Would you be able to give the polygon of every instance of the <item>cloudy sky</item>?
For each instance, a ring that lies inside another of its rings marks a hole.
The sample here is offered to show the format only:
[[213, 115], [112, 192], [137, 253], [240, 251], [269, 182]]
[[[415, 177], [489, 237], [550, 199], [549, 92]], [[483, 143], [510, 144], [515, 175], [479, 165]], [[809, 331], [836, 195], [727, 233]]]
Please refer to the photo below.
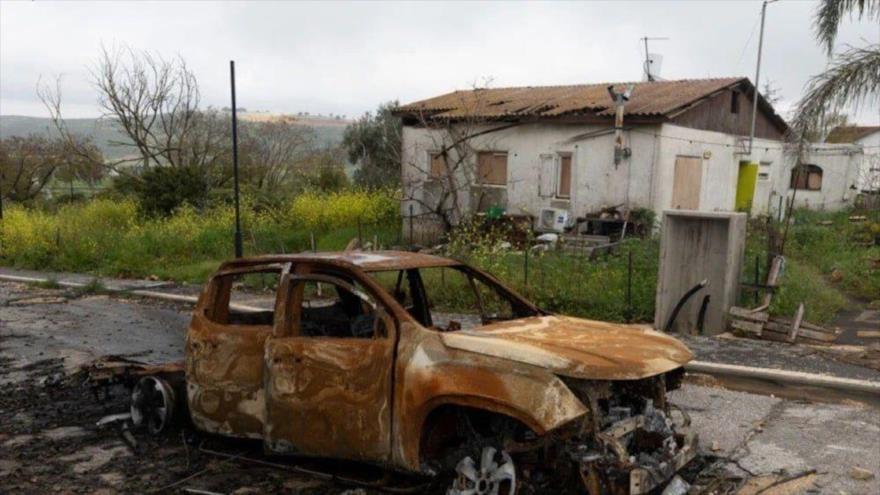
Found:
[[[492, 86], [569, 84], [640, 79], [644, 54], [640, 36], [670, 38], [652, 43], [651, 50], [663, 54], [662, 78], [697, 78], [741, 75], [753, 78], [761, 1], [740, 1], [542, 2], [323, 3], [229, 2], [0, 2], [0, 114], [46, 115], [33, 90], [38, 80], [62, 75], [66, 116], [98, 116], [88, 71], [102, 46], [124, 46], [185, 58], [197, 75], [206, 105], [228, 106], [228, 60], [236, 59], [240, 107], [273, 111], [357, 115], [389, 100], [410, 101], [469, 86], [489, 78]], [[783, 112], [799, 97], [809, 77], [822, 70], [827, 61], [811, 34], [811, 17], [817, 1], [782, 0], [768, 7], [762, 82], [769, 80], [781, 91]], [[880, 25], [865, 21], [842, 26], [839, 45], [880, 41]], [[878, 122], [880, 110], [860, 111], [859, 120]]]

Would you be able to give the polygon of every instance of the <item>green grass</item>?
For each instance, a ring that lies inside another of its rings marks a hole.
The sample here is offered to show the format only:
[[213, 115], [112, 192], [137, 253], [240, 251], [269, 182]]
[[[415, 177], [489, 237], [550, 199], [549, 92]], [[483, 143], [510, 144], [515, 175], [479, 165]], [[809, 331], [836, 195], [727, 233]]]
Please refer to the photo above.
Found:
[[[804, 302], [806, 318], [815, 323], [827, 323], [841, 310], [852, 305], [853, 301], [869, 303], [880, 298], [880, 271], [875, 260], [880, 260], [880, 247], [873, 245], [873, 231], [880, 227], [880, 212], [858, 212], [868, 218], [864, 221], [853, 222], [848, 219], [855, 214], [850, 211], [832, 212], [795, 211], [785, 247], [786, 260], [780, 288], [773, 300], [771, 313], [790, 316], [795, 313], [799, 304]], [[767, 225], [762, 221], [750, 222], [743, 278], [750, 281], [754, 279], [754, 257], [759, 256], [762, 282], [766, 276], [767, 242]], [[751, 294], [743, 294], [742, 304], [754, 304]], [[781, 235], [783, 225], [775, 224]]]
[[[14, 205], [6, 211], [0, 226], [0, 265], [51, 271], [70, 271], [105, 276], [139, 278], [153, 276], [163, 279], [203, 283], [222, 261], [233, 257], [233, 210], [227, 206], [219, 206], [201, 211], [184, 207], [167, 218], [143, 218], [132, 200], [99, 199], [88, 202], [64, 205], [53, 212]], [[322, 195], [307, 194], [296, 198], [276, 211], [255, 211], [246, 200], [242, 211], [243, 244], [246, 255], [301, 252], [309, 249], [312, 233], [320, 250], [342, 250], [351, 239], [358, 236], [357, 220], [363, 219], [360, 231], [365, 243], [377, 235], [380, 245], [387, 246], [396, 241], [400, 223], [397, 214], [397, 201], [389, 191], [351, 191]], [[315, 209], [307, 216], [301, 213]]]
[[[0, 227], [0, 264], [31, 269], [88, 273], [102, 276], [149, 277], [202, 284], [222, 261], [233, 257], [233, 212], [225, 206], [199, 211], [184, 207], [169, 218], [143, 219], [132, 200], [101, 200], [66, 205], [53, 212], [14, 206], [8, 209]], [[612, 253], [592, 261], [583, 256], [552, 252], [528, 255], [528, 279], [524, 252], [496, 249], [497, 239], [488, 238], [478, 229], [465, 230], [449, 244], [450, 254], [488, 271], [542, 307], [555, 312], [611, 321], [649, 321], [653, 320], [659, 252], [658, 238], [626, 240]], [[771, 310], [777, 315], [792, 315], [801, 302], [805, 303], [808, 320], [824, 324], [854, 299], [869, 303], [880, 298], [880, 248], [870, 244], [876, 229], [880, 228], [880, 213], [870, 213], [866, 222], [850, 222], [850, 212], [833, 213], [797, 212], [786, 245], [786, 268]], [[246, 201], [242, 219], [245, 254], [298, 252], [310, 249], [312, 234], [320, 251], [341, 250], [360, 235], [365, 244], [375, 238], [382, 249], [399, 244], [401, 224], [393, 196], [387, 192], [370, 193], [361, 191], [334, 195], [306, 194], [275, 211], [255, 211]], [[464, 287], [445, 275], [429, 274], [425, 281], [438, 292], [435, 302], [447, 310], [463, 309], [472, 304], [460, 298]], [[750, 223], [742, 280], [752, 280], [755, 254], [760, 257], [762, 281], [765, 276], [766, 230], [758, 220]], [[627, 265], [630, 252], [633, 258], [631, 306], [627, 304]], [[754, 305], [750, 293], [744, 293], [741, 304]]]

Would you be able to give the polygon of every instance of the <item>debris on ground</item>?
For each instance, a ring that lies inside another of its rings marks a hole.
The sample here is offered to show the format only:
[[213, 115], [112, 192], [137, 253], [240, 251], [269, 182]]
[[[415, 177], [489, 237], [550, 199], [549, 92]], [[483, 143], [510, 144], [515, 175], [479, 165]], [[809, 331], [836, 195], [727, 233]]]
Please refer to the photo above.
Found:
[[875, 475], [872, 471], [859, 467], [855, 466], [850, 469], [849, 473], [850, 477], [856, 480], [865, 481], [873, 479]]
[[779, 281], [784, 270], [784, 258], [776, 255], [772, 261], [765, 285], [750, 285], [746, 287], [752, 290], [762, 290], [766, 292], [760, 305], [754, 308], [731, 307], [728, 313], [730, 327], [737, 335], [780, 342], [826, 345], [835, 342], [843, 331], [838, 328], [827, 328], [808, 322], [804, 320], [805, 310], [804, 304], [801, 303], [792, 318], [772, 316], [769, 311], [774, 292], [779, 289]]

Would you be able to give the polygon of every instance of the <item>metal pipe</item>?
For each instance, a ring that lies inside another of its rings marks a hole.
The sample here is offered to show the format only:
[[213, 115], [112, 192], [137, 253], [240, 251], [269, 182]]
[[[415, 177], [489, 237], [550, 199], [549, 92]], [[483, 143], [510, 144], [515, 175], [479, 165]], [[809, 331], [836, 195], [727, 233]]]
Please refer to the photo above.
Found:
[[230, 67], [231, 92], [232, 108], [232, 128], [233, 174], [234, 196], [235, 220], [234, 247], [236, 258], [241, 258], [243, 254], [242, 236], [240, 218], [239, 185], [238, 160], [237, 118], [235, 79], [235, 68], [234, 61], [230, 60]]
[[758, 50], [756, 68], [756, 72], [754, 84], [754, 89], [752, 115], [750, 130], [749, 145], [748, 154], [751, 155], [753, 147], [753, 143], [755, 135], [757, 107], [759, 95], [759, 84], [760, 68], [761, 64], [764, 32], [766, 9], [768, 4], [778, 0], [764, 0], [762, 5], [760, 26]]
[[668, 333], [671, 329], [679, 313], [683, 306], [696, 292], [709, 285], [708, 279], [704, 279], [685, 293], [675, 306], [667, 322], [663, 329], [663, 331]]

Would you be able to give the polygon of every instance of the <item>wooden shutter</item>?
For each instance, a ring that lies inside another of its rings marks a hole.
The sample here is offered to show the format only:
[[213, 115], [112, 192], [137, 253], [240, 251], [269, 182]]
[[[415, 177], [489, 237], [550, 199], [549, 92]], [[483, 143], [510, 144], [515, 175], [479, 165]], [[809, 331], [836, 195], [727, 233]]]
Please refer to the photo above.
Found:
[[507, 186], [507, 153], [503, 152], [478, 152], [478, 173], [479, 179], [482, 184]]
[[679, 209], [695, 210], [699, 209], [699, 205], [702, 177], [702, 163], [701, 159], [697, 157], [677, 156], [675, 162], [672, 201], [672, 208]]
[[571, 185], [572, 169], [571, 171], [572, 158], [570, 154], [561, 154], [559, 164], [559, 178], [557, 195], [562, 198], [569, 198], [571, 194]]
[[447, 173], [447, 168], [445, 159], [441, 153], [430, 153], [430, 177], [435, 178], [441, 178], [446, 177]]
[[552, 197], [555, 193], [556, 173], [555, 160], [555, 156], [551, 154], [543, 154], [538, 158], [540, 159], [539, 180], [539, 196], [544, 197]]

